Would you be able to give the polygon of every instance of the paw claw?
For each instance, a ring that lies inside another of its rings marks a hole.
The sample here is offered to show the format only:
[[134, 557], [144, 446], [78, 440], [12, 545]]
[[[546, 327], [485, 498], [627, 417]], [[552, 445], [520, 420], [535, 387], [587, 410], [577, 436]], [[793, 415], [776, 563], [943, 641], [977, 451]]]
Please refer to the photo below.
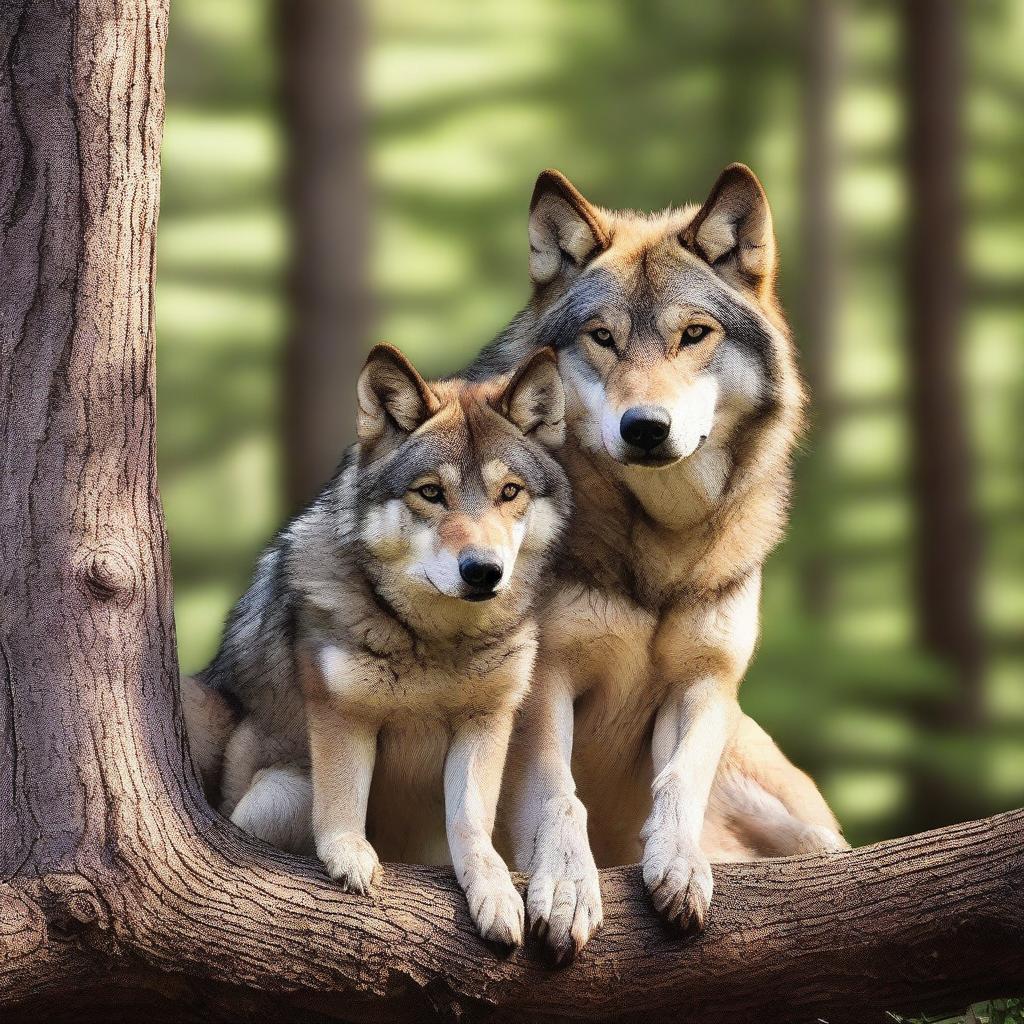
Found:
[[535, 849], [530, 866], [531, 877], [527, 893], [527, 909], [532, 933], [544, 942], [551, 957], [557, 965], [568, 964], [576, 958], [602, 923], [601, 897], [598, 874], [586, 835], [586, 817], [581, 805], [559, 801], [550, 810], [552, 821], [538, 833], [549, 838]]
[[379, 874], [379, 859], [371, 844], [363, 837], [353, 832], [343, 832], [317, 839], [317, 853], [331, 878], [338, 882], [344, 891], [367, 896]]
[[701, 931], [706, 922], [713, 886], [710, 865], [699, 851], [678, 851], [668, 852], [648, 849], [645, 853], [643, 868], [644, 881], [656, 910], [666, 922], [682, 932]]
[[525, 916], [523, 900], [516, 889], [506, 866], [495, 853], [492, 858], [481, 859], [466, 875], [463, 886], [471, 915], [482, 937], [487, 941], [509, 948], [521, 946], [524, 938]]

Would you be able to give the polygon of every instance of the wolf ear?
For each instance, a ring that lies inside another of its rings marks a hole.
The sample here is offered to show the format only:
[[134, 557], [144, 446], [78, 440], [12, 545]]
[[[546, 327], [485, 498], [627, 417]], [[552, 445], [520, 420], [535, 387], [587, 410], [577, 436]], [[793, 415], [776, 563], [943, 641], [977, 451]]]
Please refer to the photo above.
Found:
[[558, 448], [565, 440], [565, 396], [554, 350], [545, 347], [532, 355], [513, 375], [497, 403], [497, 409], [525, 435], [536, 437], [545, 447]]
[[680, 237], [682, 244], [693, 250], [725, 277], [760, 294], [773, 287], [776, 270], [776, 249], [771, 212], [763, 187], [752, 171], [744, 164], [734, 163], [723, 170], [702, 207]]
[[556, 170], [549, 169], [541, 172], [535, 185], [530, 205], [529, 231], [530, 253], [529, 270], [531, 279], [537, 287], [548, 284], [566, 270], [576, 274], [593, 254], [607, 247], [609, 240], [600, 212], [588, 202], [566, 177]]
[[364, 444], [378, 439], [390, 431], [406, 434], [411, 433], [439, 409], [440, 403], [423, 379], [404, 355], [396, 347], [381, 343], [372, 348], [357, 383], [358, 409], [357, 432], [359, 441]]

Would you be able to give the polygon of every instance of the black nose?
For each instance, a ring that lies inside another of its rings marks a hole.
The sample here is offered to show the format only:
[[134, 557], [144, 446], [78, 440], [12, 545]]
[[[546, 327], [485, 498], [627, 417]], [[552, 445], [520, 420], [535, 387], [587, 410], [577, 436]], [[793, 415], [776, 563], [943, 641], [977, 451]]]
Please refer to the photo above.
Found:
[[470, 586], [478, 590], [493, 591], [502, 578], [503, 568], [502, 563], [491, 553], [470, 550], [462, 553], [459, 558], [459, 569], [462, 579]]
[[623, 415], [620, 422], [620, 432], [623, 439], [629, 444], [646, 452], [650, 453], [666, 440], [670, 432], [671, 418], [667, 410], [658, 406], [637, 406], [627, 410]]

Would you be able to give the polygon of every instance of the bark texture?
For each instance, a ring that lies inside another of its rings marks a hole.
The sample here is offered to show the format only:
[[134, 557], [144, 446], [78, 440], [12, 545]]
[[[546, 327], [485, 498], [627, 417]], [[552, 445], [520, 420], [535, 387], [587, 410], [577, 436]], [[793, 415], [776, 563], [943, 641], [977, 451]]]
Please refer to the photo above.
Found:
[[449, 872], [388, 865], [378, 894], [366, 899], [341, 893], [316, 865], [259, 847], [209, 810], [188, 764], [180, 718], [166, 542], [155, 476], [152, 293], [166, 4], [157, 0], [86, 0], [76, 3], [9, 2], [0, 13], [0, 205], [2, 236], [0, 400], [0, 584], [0, 1020], [14, 1022], [427, 1020], [784, 1021], [881, 1021], [883, 1010], [940, 1010], [1024, 988], [1023, 811], [830, 858], [810, 858], [721, 867], [708, 930], [688, 942], [668, 934], [651, 912], [636, 868], [605, 871], [606, 928], [572, 969], [551, 971], [530, 950], [501, 959], [477, 938]]

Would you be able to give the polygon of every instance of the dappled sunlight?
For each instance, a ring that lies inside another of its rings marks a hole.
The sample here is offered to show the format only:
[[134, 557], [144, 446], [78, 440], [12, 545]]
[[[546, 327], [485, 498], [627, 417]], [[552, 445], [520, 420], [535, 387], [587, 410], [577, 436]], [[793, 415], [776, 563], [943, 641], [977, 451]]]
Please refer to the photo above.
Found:
[[851, 770], [827, 773], [823, 787], [837, 815], [850, 831], [862, 829], [873, 820], [884, 820], [894, 816], [908, 796], [906, 783], [897, 770]]
[[[828, 404], [819, 401], [798, 473], [792, 530], [765, 570], [762, 647], [742, 691], [743, 704], [800, 764], [814, 772], [856, 843], [906, 830], [923, 770], [943, 778], [961, 805], [978, 815], [1020, 802], [1024, 793], [1024, 644], [1024, 471], [1019, 444], [1024, 432], [1024, 265], [1020, 122], [1024, 11], [1002, 0], [970, 14], [965, 163], [967, 306], [962, 361], [975, 463], [973, 500], [982, 529], [982, 618], [991, 655], [985, 721], [938, 739], [928, 715], [951, 691], [947, 672], [918, 645], [913, 567], [915, 529], [909, 396], [915, 379], [905, 340], [907, 190], [904, 164], [905, 122], [898, 12], [884, 5], [844, 5], [834, 191], [839, 261]], [[722, 165], [738, 158], [755, 166], [771, 198], [781, 250], [781, 296], [804, 354], [818, 352], [806, 331], [803, 7], [787, 2], [753, 6], [742, 21], [721, 5], [571, 4], [387, 0], [370, 8], [365, 69], [374, 240], [368, 257], [377, 317], [366, 345], [383, 337], [405, 349], [426, 374], [456, 371], [515, 314], [528, 297], [526, 207], [537, 171], [558, 165], [597, 203], [653, 210], [702, 198]], [[174, 560], [179, 643], [184, 667], [195, 670], [213, 653], [224, 617], [283, 513], [280, 417], [288, 236], [280, 194], [282, 139], [275, 112], [275, 48], [268, 0], [176, 0], [170, 40], [158, 289], [160, 468]], [[820, 603], [809, 578], [826, 576], [828, 598]]]

